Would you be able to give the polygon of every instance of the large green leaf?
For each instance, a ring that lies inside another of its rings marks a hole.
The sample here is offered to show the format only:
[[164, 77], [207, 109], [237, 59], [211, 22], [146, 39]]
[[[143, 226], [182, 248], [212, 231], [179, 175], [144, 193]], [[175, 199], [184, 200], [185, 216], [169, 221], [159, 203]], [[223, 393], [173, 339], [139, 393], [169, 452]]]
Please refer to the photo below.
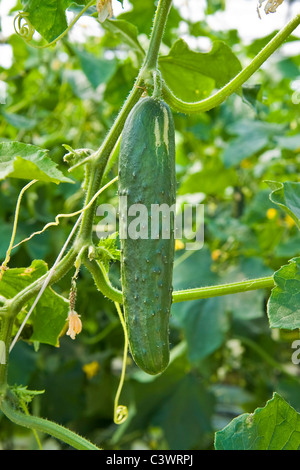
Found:
[[272, 399], [268, 401], [264, 408], [257, 408], [253, 414], [246, 413], [239, 416], [233, 420], [222, 430], [216, 433], [215, 442], [215, 446], [216, 450], [300, 450], [300, 415], [279, 395], [275, 393]]
[[242, 69], [239, 61], [229, 47], [221, 41], [215, 41], [210, 52], [204, 53], [192, 51], [188, 46], [184, 40], [180, 39], [175, 42], [168, 55], [160, 57], [159, 62], [159, 66], [163, 77], [168, 85], [178, 98], [188, 101], [197, 101], [208, 96], [214, 88], [223, 86], [228, 82]]
[[[42, 37], [49, 42], [54, 40], [67, 29], [68, 25], [66, 15], [66, 9], [74, 2], [71, 0], [48, 0], [45, 2], [38, 0], [21, 0], [23, 6], [23, 10], [29, 14], [28, 18], [31, 24]], [[88, 0], [75, 0], [75, 3], [81, 6], [80, 11], [88, 2]]]
[[57, 165], [48, 157], [48, 151], [39, 147], [33, 145], [16, 142], [5, 142], [0, 144], [0, 180], [4, 179], [8, 177], [32, 180], [34, 179], [45, 182], [50, 182], [59, 183], [63, 182], [74, 183], [71, 179], [65, 177], [61, 171], [57, 169]]
[[285, 183], [270, 181], [266, 181], [272, 190], [272, 192], [269, 199], [280, 207], [291, 216], [300, 230], [300, 183], [294, 182], [285, 182]]
[[[30, 321], [33, 331], [29, 340], [49, 344], [58, 347], [58, 339], [60, 334], [66, 323], [69, 309], [69, 302], [63, 297], [59, 295], [50, 288], [47, 288], [42, 295], [31, 315]], [[18, 293], [38, 279], [47, 272], [47, 265], [44, 261], [38, 260], [34, 260], [30, 266], [26, 268], [13, 268], [5, 271], [0, 284], [0, 294], [8, 299], [12, 298]], [[26, 312], [28, 311], [34, 300], [29, 301], [26, 307]]]
[[270, 326], [274, 328], [281, 328], [291, 330], [300, 328], [300, 257], [291, 259], [288, 265], [281, 267], [274, 275], [274, 280], [276, 285], [272, 292], [268, 302], [268, 313]]
[[42, 2], [39, 0], [22, 0], [23, 7], [24, 11], [29, 13], [29, 20], [34, 27], [41, 35], [45, 39], [50, 42], [58, 37], [68, 26], [65, 11], [71, 3], [71, 0], [49, 0], [46, 2]]

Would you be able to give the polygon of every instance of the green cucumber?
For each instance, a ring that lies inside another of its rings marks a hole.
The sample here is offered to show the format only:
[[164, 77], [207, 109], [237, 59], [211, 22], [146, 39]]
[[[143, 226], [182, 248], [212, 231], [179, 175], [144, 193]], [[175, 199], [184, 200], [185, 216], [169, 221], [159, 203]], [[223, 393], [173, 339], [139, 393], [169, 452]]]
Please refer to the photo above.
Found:
[[[172, 284], [174, 253], [174, 235], [176, 192], [175, 157], [175, 136], [173, 118], [168, 105], [161, 100], [148, 97], [138, 102], [129, 114], [122, 133], [119, 158], [119, 181], [121, 250], [121, 275], [125, 318], [131, 354], [137, 365], [148, 374], [158, 374], [166, 368], [169, 362], [169, 321], [172, 298]], [[148, 215], [141, 220], [142, 213], [130, 214], [129, 209], [135, 204], [142, 204]], [[151, 230], [151, 222], [155, 220], [161, 204], [167, 211], [160, 215], [156, 233]], [[141, 238], [132, 238], [130, 227], [137, 225], [136, 232], [140, 232]], [[168, 208], [174, 209], [168, 212]]]

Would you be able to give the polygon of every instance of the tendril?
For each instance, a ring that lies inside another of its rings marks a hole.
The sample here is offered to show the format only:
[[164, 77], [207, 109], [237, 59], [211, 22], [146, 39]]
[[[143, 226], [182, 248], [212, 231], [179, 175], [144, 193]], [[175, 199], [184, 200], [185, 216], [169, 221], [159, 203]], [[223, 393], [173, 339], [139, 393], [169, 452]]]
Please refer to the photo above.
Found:
[[[15, 32], [25, 41], [27, 42], [31, 41], [32, 38], [35, 31], [35, 29], [32, 25], [28, 17], [29, 17], [29, 13], [27, 12], [19, 12], [17, 16], [14, 19], [14, 24], [13, 22]], [[23, 20], [24, 22], [21, 21]]]
[[116, 301], [115, 304], [121, 324], [123, 329], [124, 335], [124, 349], [123, 360], [122, 371], [120, 380], [117, 392], [115, 397], [114, 408], [114, 422], [117, 424], [121, 424], [127, 420], [128, 414], [128, 410], [126, 406], [118, 404], [119, 399], [124, 382], [125, 376], [127, 358], [128, 348], [128, 337], [124, 318], [119, 305]]
[[118, 405], [115, 411], [114, 422], [117, 424], [121, 424], [126, 421], [126, 420], [128, 416], [128, 410], [126, 406], [122, 405]]
[[[29, 43], [31, 40], [35, 31], [35, 29], [31, 23], [29, 19], [29, 12], [22, 12], [24, 11], [18, 13], [14, 19], [14, 27], [16, 34], [20, 36], [25, 42]], [[66, 29], [56, 38], [52, 41], [46, 44], [42, 45], [35, 45], [30, 43], [31, 46], [38, 49], [44, 49], [56, 44], [56, 42], [64, 37], [78, 20], [87, 10], [91, 6], [95, 3], [95, 0], [91, 0], [74, 18]], [[21, 24], [23, 19], [25, 23]]]
[[15, 239], [16, 234], [19, 215], [21, 202], [22, 200], [23, 195], [27, 189], [35, 183], [38, 181], [36, 180], [32, 180], [22, 188], [19, 194], [16, 206], [14, 220], [12, 233], [11, 238], [8, 249], [7, 250], [5, 259], [1, 265], [0, 268], [0, 280], [1, 282], [4, 272], [8, 269], [7, 264], [9, 263], [12, 249], [14, 248], [13, 244]]

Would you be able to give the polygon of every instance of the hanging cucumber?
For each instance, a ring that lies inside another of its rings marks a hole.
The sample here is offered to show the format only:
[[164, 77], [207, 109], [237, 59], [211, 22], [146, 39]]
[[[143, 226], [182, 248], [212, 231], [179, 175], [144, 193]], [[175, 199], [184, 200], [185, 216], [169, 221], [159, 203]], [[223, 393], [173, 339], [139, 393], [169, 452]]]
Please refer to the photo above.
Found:
[[161, 373], [169, 364], [169, 319], [172, 300], [172, 282], [174, 255], [174, 236], [176, 189], [175, 162], [175, 142], [173, 117], [167, 104], [159, 99], [149, 97], [143, 99], [135, 105], [128, 117], [122, 134], [119, 159], [120, 236], [121, 240], [121, 273], [124, 309], [131, 353], [136, 363], [141, 369], [150, 374]]

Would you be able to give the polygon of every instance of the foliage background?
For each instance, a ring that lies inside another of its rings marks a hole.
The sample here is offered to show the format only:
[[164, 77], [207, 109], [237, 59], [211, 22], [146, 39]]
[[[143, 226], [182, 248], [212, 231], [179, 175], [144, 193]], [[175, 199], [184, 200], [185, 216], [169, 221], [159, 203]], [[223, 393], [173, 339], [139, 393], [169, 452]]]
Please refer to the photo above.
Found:
[[[9, 370], [9, 382], [26, 385], [31, 389], [46, 391], [34, 399], [32, 412], [68, 426], [106, 449], [212, 449], [215, 430], [221, 429], [236, 416], [263, 406], [275, 390], [300, 412], [298, 369], [291, 363], [291, 344], [299, 333], [270, 329], [266, 313], [266, 302], [270, 292], [259, 291], [173, 305], [170, 332], [172, 359], [169, 368], [161, 376], [151, 377], [139, 371], [129, 357], [125, 384], [120, 401], [129, 407], [129, 419], [119, 427], [113, 423], [113, 403], [121, 370], [123, 347], [123, 335], [113, 303], [97, 292], [88, 273], [82, 268], [78, 283], [77, 310], [83, 322], [83, 331], [74, 341], [63, 335], [58, 348], [19, 341], [12, 352]], [[179, 200], [205, 203], [205, 245], [201, 251], [187, 252], [183, 248], [176, 251], [174, 289], [195, 287], [269, 275], [299, 253], [299, 234], [292, 220], [269, 200], [270, 189], [265, 181], [299, 181], [300, 148], [299, 105], [295, 100], [300, 61], [296, 48], [291, 47], [277, 52], [247, 84], [243, 98], [235, 94], [222, 105], [206, 113], [192, 117], [174, 113], [177, 137], [177, 179]], [[15, 34], [1, 37], [1, 43], [12, 46], [14, 60], [9, 68], [0, 67], [0, 79], [7, 84], [6, 101], [0, 108], [0, 126], [1, 142], [14, 140], [46, 148], [63, 173], [69, 177], [64, 159], [64, 143], [76, 148], [98, 148], [132, 86], [141, 62], [140, 50], [127, 44], [104, 23], [100, 35], [88, 37], [79, 43], [73, 33], [52, 49], [34, 50]], [[40, 229], [58, 214], [80, 209], [83, 195], [80, 170], [71, 184], [37, 184], [25, 194], [22, 204], [17, 241]], [[183, 19], [181, 9], [173, 8], [167, 27], [162, 52], [165, 56], [184, 30], [196, 50], [205, 51], [199, 47], [217, 40], [225, 41], [243, 65], [248, 63], [268, 40], [269, 34], [245, 44], [236, 29], [214, 31], [207, 21], [194, 21]], [[72, 221], [63, 220], [58, 228], [52, 228], [15, 250], [9, 267], [27, 267], [35, 259], [44, 259], [51, 267], [72, 226]], [[0, 182], [0, 259], [4, 258], [10, 238], [16, 198], [25, 181], [6, 179]], [[146, 46], [155, 6], [151, 0], [134, 0], [131, 8], [118, 16], [136, 26], [140, 43]], [[36, 444], [31, 432], [18, 428], [0, 415], [0, 444], [2, 449], [35, 448]], [[225, 0], [209, 0], [205, 6], [208, 17], [227, 7]], [[117, 188], [113, 185], [101, 198], [101, 202], [117, 203]], [[72, 273], [55, 286], [56, 291], [67, 297]], [[114, 285], [120, 286], [118, 262], [109, 271]], [[62, 448], [61, 444], [44, 436], [43, 448]], [[185, 76], [175, 74], [174, 81], [182, 85]], [[17, 4], [10, 14], [15, 15], [22, 5]], [[200, 80], [200, 90], [204, 92], [206, 84]], [[116, 176], [116, 167], [112, 167], [110, 177]], [[293, 35], [290, 44], [296, 44], [298, 37]], [[279, 365], [289, 366], [284, 374]], [[289, 16], [292, 1], [285, 11]]]

